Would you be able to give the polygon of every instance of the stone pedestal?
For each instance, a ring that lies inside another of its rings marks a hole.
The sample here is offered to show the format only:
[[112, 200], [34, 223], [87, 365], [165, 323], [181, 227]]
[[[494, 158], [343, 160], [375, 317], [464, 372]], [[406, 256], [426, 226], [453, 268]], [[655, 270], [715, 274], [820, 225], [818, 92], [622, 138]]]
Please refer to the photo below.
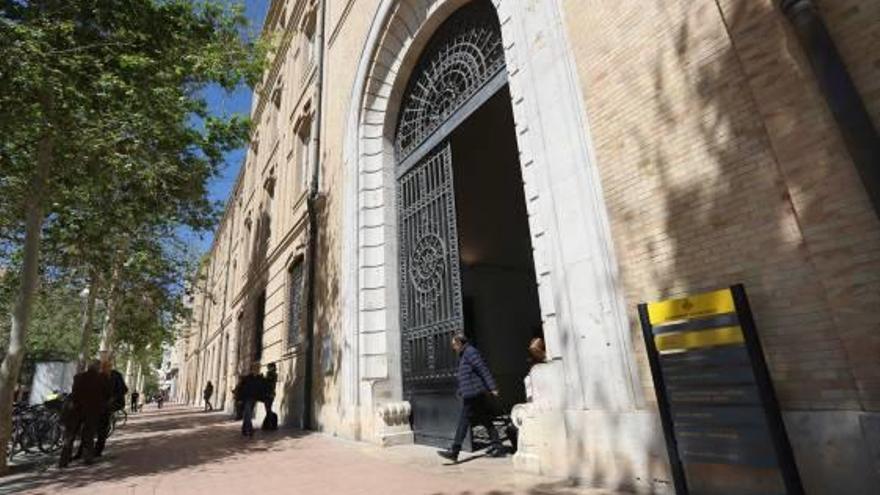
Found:
[[388, 447], [389, 446], [409, 444], [414, 443], [414, 435], [410, 425], [411, 405], [408, 401], [385, 403], [377, 409], [377, 419], [376, 417], [378, 438], [380, 445]]

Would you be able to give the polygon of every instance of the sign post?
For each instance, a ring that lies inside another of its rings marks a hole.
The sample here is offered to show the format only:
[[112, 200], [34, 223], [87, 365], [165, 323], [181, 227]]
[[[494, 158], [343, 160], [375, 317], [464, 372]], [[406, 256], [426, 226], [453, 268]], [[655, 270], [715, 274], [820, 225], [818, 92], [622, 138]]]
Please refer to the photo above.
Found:
[[737, 285], [730, 288], [692, 296], [638, 305], [639, 313], [654, 383], [676, 490], [679, 495], [694, 493], [721, 494], [768, 494], [803, 495], [803, 490], [743, 285]]

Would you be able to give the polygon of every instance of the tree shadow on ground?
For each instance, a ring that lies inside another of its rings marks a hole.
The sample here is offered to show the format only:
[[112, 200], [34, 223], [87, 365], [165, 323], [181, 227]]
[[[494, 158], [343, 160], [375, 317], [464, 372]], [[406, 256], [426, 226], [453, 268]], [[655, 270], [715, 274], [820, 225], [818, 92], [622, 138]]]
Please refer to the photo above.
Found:
[[609, 495], [613, 492], [598, 491], [594, 489], [589, 489], [573, 481], [564, 480], [562, 481], [553, 481], [537, 483], [527, 486], [518, 487], [507, 489], [491, 489], [487, 491], [475, 489], [466, 489], [459, 492], [434, 492], [430, 495], [585, 495], [588, 493], [591, 495]]
[[177, 413], [164, 416], [160, 428], [154, 421], [134, 419], [130, 416], [127, 424], [121, 427], [121, 433], [127, 437], [132, 434], [145, 433], [149, 434], [158, 432], [185, 429], [203, 428], [219, 424], [228, 423], [230, 419], [229, 415], [223, 412], [216, 411], [212, 413], [205, 413], [199, 410], [195, 412], [191, 411], [184, 413]]
[[[29, 472], [19, 472], [0, 484], [0, 493], [13, 493], [27, 490], [37, 493], [59, 493], [101, 482], [123, 482], [129, 478], [156, 475], [199, 466], [206, 466], [224, 459], [261, 452], [275, 450], [278, 444], [286, 440], [304, 437], [308, 433], [297, 430], [284, 430], [267, 433], [258, 431], [251, 440], [239, 436], [239, 423], [219, 424], [225, 421], [221, 415], [204, 415], [197, 410], [188, 414], [175, 414], [176, 418], [167, 421], [163, 418], [126, 427], [122, 434], [109, 440], [105, 456], [92, 466], [75, 463], [65, 470], [49, 467], [57, 461], [57, 457], [30, 466]], [[190, 432], [174, 429], [176, 425], [192, 428], [194, 423], [199, 426]], [[287, 442], [283, 448], [292, 448]]]

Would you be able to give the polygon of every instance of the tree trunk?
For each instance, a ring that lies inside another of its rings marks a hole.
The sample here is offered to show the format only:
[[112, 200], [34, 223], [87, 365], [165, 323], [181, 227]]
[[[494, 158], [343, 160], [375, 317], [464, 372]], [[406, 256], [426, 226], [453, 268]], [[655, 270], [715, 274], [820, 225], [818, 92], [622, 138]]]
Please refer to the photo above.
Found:
[[143, 393], [144, 384], [143, 381], [142, 365], [138, 363], [137, 372], [137, 377], [136, 381], [137, 385], [137, 389], [141, 391]]
[[31, 314], [33, 300], [39, 281], [39, 259], [42, 228], [45, 217], [43, 198], [45, 194], [54, 149], [53, 136], [48, 132], [39, 140], [36, 169], [32, 177], [25, 206], [25, 236], [23, 248], [23, 261], [19, 277], [20, 285], [11, 317], [12, 321], [8, 348], [0, 367], [0, 477], [7, 471], [7, 451], [11, 428], [14, 392], [17, 385], [21, 366], [25, 354], [27, 330]]
[[132, 363], [130, 355], [130, 350], [129, 352], [129, 356], [126, 360], [126, 370], [124, 379], [125, 379], [126, 384], [130, 385], [135, 385], [132, 380]]
[[121, 270], [122, 256], [118, 256], [114, 267], [109, 289], [107, 303], [107, 310], [105, 322], [102, 332], [99, 351], [102, 362], [112, 359], [113, 355], [113, 341], [115, 334], [117, 300], [119, 292], [118, 288], [121, 274]]
[[97, 277], [92, 276], [89, 288], [88, 298], [85, 306], [82, 323], [81, 334], [80, 350], [78, 362], [78, 371], [84, 371], [87, 367], [87, 363], [89, 359], [89, 352], [90, 336], [92, 329], [94, 316], [94, 312], [98, 289]]

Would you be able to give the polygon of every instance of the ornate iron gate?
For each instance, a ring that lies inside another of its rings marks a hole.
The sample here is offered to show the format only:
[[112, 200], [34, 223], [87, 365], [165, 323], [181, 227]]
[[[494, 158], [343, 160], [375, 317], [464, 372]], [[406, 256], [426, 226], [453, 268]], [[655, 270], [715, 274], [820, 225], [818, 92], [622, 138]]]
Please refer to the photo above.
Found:
[[396, 134], [400, 301], [404, 395], [413, 405], [413, 426], [418, 442], [445, 445], [454, 432], [457, 404], [454, 393], [457, 358], [450, 346], [451, 336], [464, 325], [451, 143], [449, 137], [455, 128], [505, 84], [507, 80], [499, 24], [494, 8], [488, 0], [477, 0], [457, 11], [440, 27], [421, 56], [404, 95]]
[[457, 231], [452, 171], [451, 148], [448, 141], [423, 160], [398, 182], [399, 244], [400, 248], [401, 320], [404, 326], [403, 341], [404, 389], [430, 392], [448, 388], [453, 383], [456, 361], [449, 344], [451, 337], [461, 326], [463, 319]]

